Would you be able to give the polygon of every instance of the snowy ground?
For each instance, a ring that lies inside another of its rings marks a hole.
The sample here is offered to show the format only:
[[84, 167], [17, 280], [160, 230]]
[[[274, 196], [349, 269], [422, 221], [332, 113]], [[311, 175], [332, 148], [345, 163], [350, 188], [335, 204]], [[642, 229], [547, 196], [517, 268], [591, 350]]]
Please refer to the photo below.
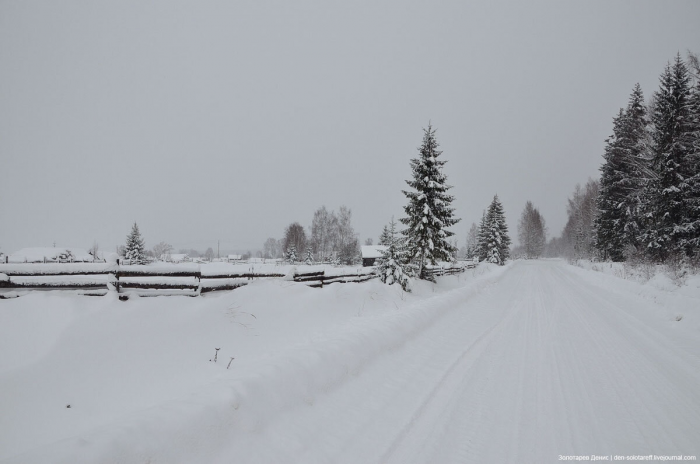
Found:
[[[690, 326], [695, 330], [700, 331], [700, 274], [687, 272], [689, 270], [670, 269], [664, 265], [638, 265], [634, 266], [623, 263], [593, 262], [586, 260], [577, 260], [576, 266], [585, 269], [635, 282], [631, 283], [615, 280], [620, 291], [634, 293], [655, 303], [660, 309], [662, 316], [668, 320], [683, 320], [683, 326]], [[608, 277], [599, 275], [587, 277], [598, 281], [608, 280]], [[645, 284], [639, 285], [634, 283], [639, 283]]]
[[[556, 462], [560, 455], [700, 455], [700, 330], [692, 315], [677, 320], [660, 290], [554, 261], [520, 261], [501, 269], [483, 265], [462, 275], [441, 278], [436, 286], [420, 281], [411, 295], [375, 281], [314, 289], [283, 280], [257, 281], [235, 291], [195, 298], [179, 297], [145, 298], [122, 302], [111, 296], [95, 298], [41, 292], [0, 303], [0, 463], [69, 462], [363, 462]], [[219, 347], [217, 364], [210, 361]]]

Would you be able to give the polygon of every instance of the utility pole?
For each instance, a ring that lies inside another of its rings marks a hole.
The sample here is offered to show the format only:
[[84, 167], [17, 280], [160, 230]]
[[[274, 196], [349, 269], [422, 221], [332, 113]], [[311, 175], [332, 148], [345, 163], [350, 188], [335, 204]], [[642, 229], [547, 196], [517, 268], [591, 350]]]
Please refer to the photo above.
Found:
[[220, 253], [219, 255], [220, 249], [220, 241], [221, 240], [217, 239], [217, 259], [220, 259]]

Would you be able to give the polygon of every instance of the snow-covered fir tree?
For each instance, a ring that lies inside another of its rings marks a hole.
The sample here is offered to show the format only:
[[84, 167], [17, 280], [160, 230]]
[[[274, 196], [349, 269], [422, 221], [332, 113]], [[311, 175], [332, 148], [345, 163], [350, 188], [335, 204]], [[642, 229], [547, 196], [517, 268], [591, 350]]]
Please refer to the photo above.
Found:
[[625, 211], [621, 208], [627, 194], [625, 184], [629, 179], [628, 165], [622, 145], [625, 116], [624, 111], [620, 109], [618, 116], [613, 119], [613, 133], [606, 141], [603, 164], [600, 169], [601, 173], [599, 194], [597, 201], [598, 215], [595, 222], [596, 236], [595, 245], [604, 258], [614, 261], [622, 261], [625, 242], [624, 234], [626, 219]]
[[509, 257], [509, 252], [511, 241], [508, 234], [508, 230], [503, 209], [503, 208], [496, 194], [488, 209], [486, 216], [486, 244], [487, 250], [486, 261], [493, 263], [503, 265]]
[[382, 245], [384, 246], [389, 245], [390, 236], [390, 232], [389, 231], [388, 226], [385, 225], [379, 238], [379, 240], [378, 245]]
[[697, 56], [691, 55], [691, 62], [694, 64], [695, 76], [695, 83], [692, 94], [690, 107], [691, 119], [691, 137], [692, 155], [690, 161], [692, 164], [690, 169], [692, 176], [688, 179], [689, 189], [689, 196], [687, 202], [687, 237], [683, 239], [681, 245], [685, 250], [687, 255], [692, 255], [697, 258], [700, 257], [700, 63], [697, 59]]
[[404, 291], [410, 291], [410, 276], [413, 275], [413, 266], [408, 262], [404, 245], [404, 240], [396, 233], [396, 224], [393, 217], [388, 227], [385, 227], [388, 233], [386, 237], [386, 248], [376, 263], [376, 269], [382, 282], [389, 285], [397, 283], [401, 286]]
[[130, 261], [131, 264], [146, 264], [146, 256], [144, 242], [142, 238], [137, 224], [135, 222], [130, 233], [127, 237], [125, 249], [125, 258]]
[[637, 250], [640, 231], [640, 220], [643, 191], [650, 170], [648, 153], [649, 135], [647, 129], [647, 120], [643, 94], [640, 86], [637, 83], [631, 95], [626, 111], [620, 110], [619, 114], [613, 121], [613, 135], [606, 140], [606, 144], [597, 200], [598, 215], [595, 223], [596, 235], [595, 244], [602, 257], [615, 261], [624, 261], [626, 250]]
[[294, 264], [297, 260], [297, 252], [296, 245], [292, 244], [293, 245], [290, 245], [288, 249], [285, 257], [288, 262]]
[[628, 177], [623, 186], [626, 192], [621, 204], [624, 222], [623, 237], [626, 248], [635, 250], [639, 250], [639, 236], [642, 230], [640, 218], [642, 214], [643, 193], [651, 171], [651, 156], [650, 152], [651, 136], [649, 129], [649, 120], [643, 94], [640, 85], [636, 84], [630, 97], [628, 106], [625, 112], [625, 123], [622, 135], [622, 147], [625, 152], [625, 158]]
[[644, 194], [645, 229], [641, 237], [649, 256], [653, 259], [662, 261], [674, 254], [692, 254], [692, 243], [697, 240], [697, 228], [691, 214], [693, 206], [698, 200], [693, 196], [696, 188], [692, 181], [697, 178], [695, 170], [696, 164], [693, 154], [693, 130], [691, 108], [691, 83], [688, 69], [679, 54], [673, 64], [667, 66], [660, 79], [661, 83], [659, 90], [655, 94], [655, 100], [651, 114], [653, 147], [652, 165], [655, 175], [647, 184]]
[[305, 264], [310, 265], [314, 263], [313, 258], [312, 251], [310, 246], [307, 246], [305, 260], [304, 259]]
[[435, 264], [442, 260], [446, 261], [451, 260], [455, 250], [448, 240], [454, 233], [446, 229], [460, 221], [454, 217], [454, 209], [450, 205], [454, 198], [446, 192], [452, 187], [446, 184], [446, 176], [443, 172], [443, 167], [446, 161], [437, 160], [442, 152], [438, 150], [438, 144], [435, 138], [435, 133], [430, 124], [424, 132], [424, 138], [417, 158], [411, 160], [413, 179], [406, 181], [412, 190], [403, 192], [409, 201], [404, 208], [407, 217], [399, 219], [407, 227], [404, 231], [408, 256], [417, 262], [419, 278], [429, 278], [423, 271], [426, 263]]
[[488, 235], [487, 218], [487, 214], [485, 210], [482, 213], [482, 217], [479, 226], [477, 238], [477, 255], [480, 262], [485, 261], [488, 253]]

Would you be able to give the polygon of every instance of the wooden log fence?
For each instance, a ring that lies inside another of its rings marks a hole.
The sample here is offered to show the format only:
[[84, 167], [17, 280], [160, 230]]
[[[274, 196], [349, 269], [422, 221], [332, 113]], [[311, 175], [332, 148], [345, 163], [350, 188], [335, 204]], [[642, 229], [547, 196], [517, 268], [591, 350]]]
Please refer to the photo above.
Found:
[[358, 283], [367, 281], [378, 277], [378, 275], [373, 273], [363, 273], [359, 271], [345, 274], [334, 274], [326, 275], [324, 270], [319, 271], [302, 273], [295, 273], [292, 279], [296, 282], [306, 283], [308, 286], [316, 288], [321, 288], [325, 285], [329, 285], [335, 283]]
[[447, 267], [438, 266], [430, 268], [425, 269], [424, 272], [433, 276], [456, 275], [464, 272], [468, 269], [472, 269], [476, 267], [477, 263], [469, 261], [463, 264], [455, 265]]
[[102, 263], [48, 264], [40, 263], [36, 264], [0, 264], [0, 298], [16, 296], [16, 291], [76, 290], [85, 295], [98, 296], [107, 294], [107, 284], [109, 272], [115, 271], [116, 266]]
[[[121, 299], [127, 299], [132, 295], [146, 296], [179, 295], [197, 296], [203, 293], [225, 290], [232, 290], [248, 284], [250, 280], [261, 278], [289, 278], [287, 274], [270, 272], [257, 273], [252, 270], [241, 272], [221, 273], [220, 268], [211, 272], [202, 271], [200, 265], [156, 266], [144, 266], [89, 263], [91, 264], [0, 264], [0, 299], [19, 296], [19, 292], [38, 290], [71, 290], [83, 295], [105, 296], [109, 290], [117, 291]], [[327, 274], [325, 269], [293, 273], [290, 280], [316, 288], [336, 283], [361, 283], [379, 277], [368, 268], [361, 268], [352, 272], [331, 272]], [[464, 265], [448, 267], [437, 267], [426, 270], [431, 274], [437, 276], [458, 274], [476, 266], [476, 262]]]

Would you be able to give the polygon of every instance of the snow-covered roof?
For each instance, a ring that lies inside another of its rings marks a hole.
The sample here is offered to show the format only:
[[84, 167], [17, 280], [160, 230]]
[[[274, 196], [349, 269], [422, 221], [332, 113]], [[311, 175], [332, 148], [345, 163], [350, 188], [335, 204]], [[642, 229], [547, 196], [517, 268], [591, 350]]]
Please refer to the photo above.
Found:
[[243, 255], [237, 254], [229, 254], [228, 257], [229, 260], [241, 260], [242, 256]]
[[93, 262], [93, 257], [84, 249], [73, 247], [33, 247], [21, 249], [9, 255], [8, 260], [11, 263], [35, 262], [54, 261], [58, 261], [62, 257], [71, 259], [78, 262]]
[[362, 258], [380, 258], [387, 247], [383, 245], [366, 245], [361, 247]]
[[119, 256], [117, 253], [113, 252], [99, 250], [97, 254], [98, 254], [98, 259], [104, 260], [105, 262], [110, 263], [116, 263], [119, 258]]

